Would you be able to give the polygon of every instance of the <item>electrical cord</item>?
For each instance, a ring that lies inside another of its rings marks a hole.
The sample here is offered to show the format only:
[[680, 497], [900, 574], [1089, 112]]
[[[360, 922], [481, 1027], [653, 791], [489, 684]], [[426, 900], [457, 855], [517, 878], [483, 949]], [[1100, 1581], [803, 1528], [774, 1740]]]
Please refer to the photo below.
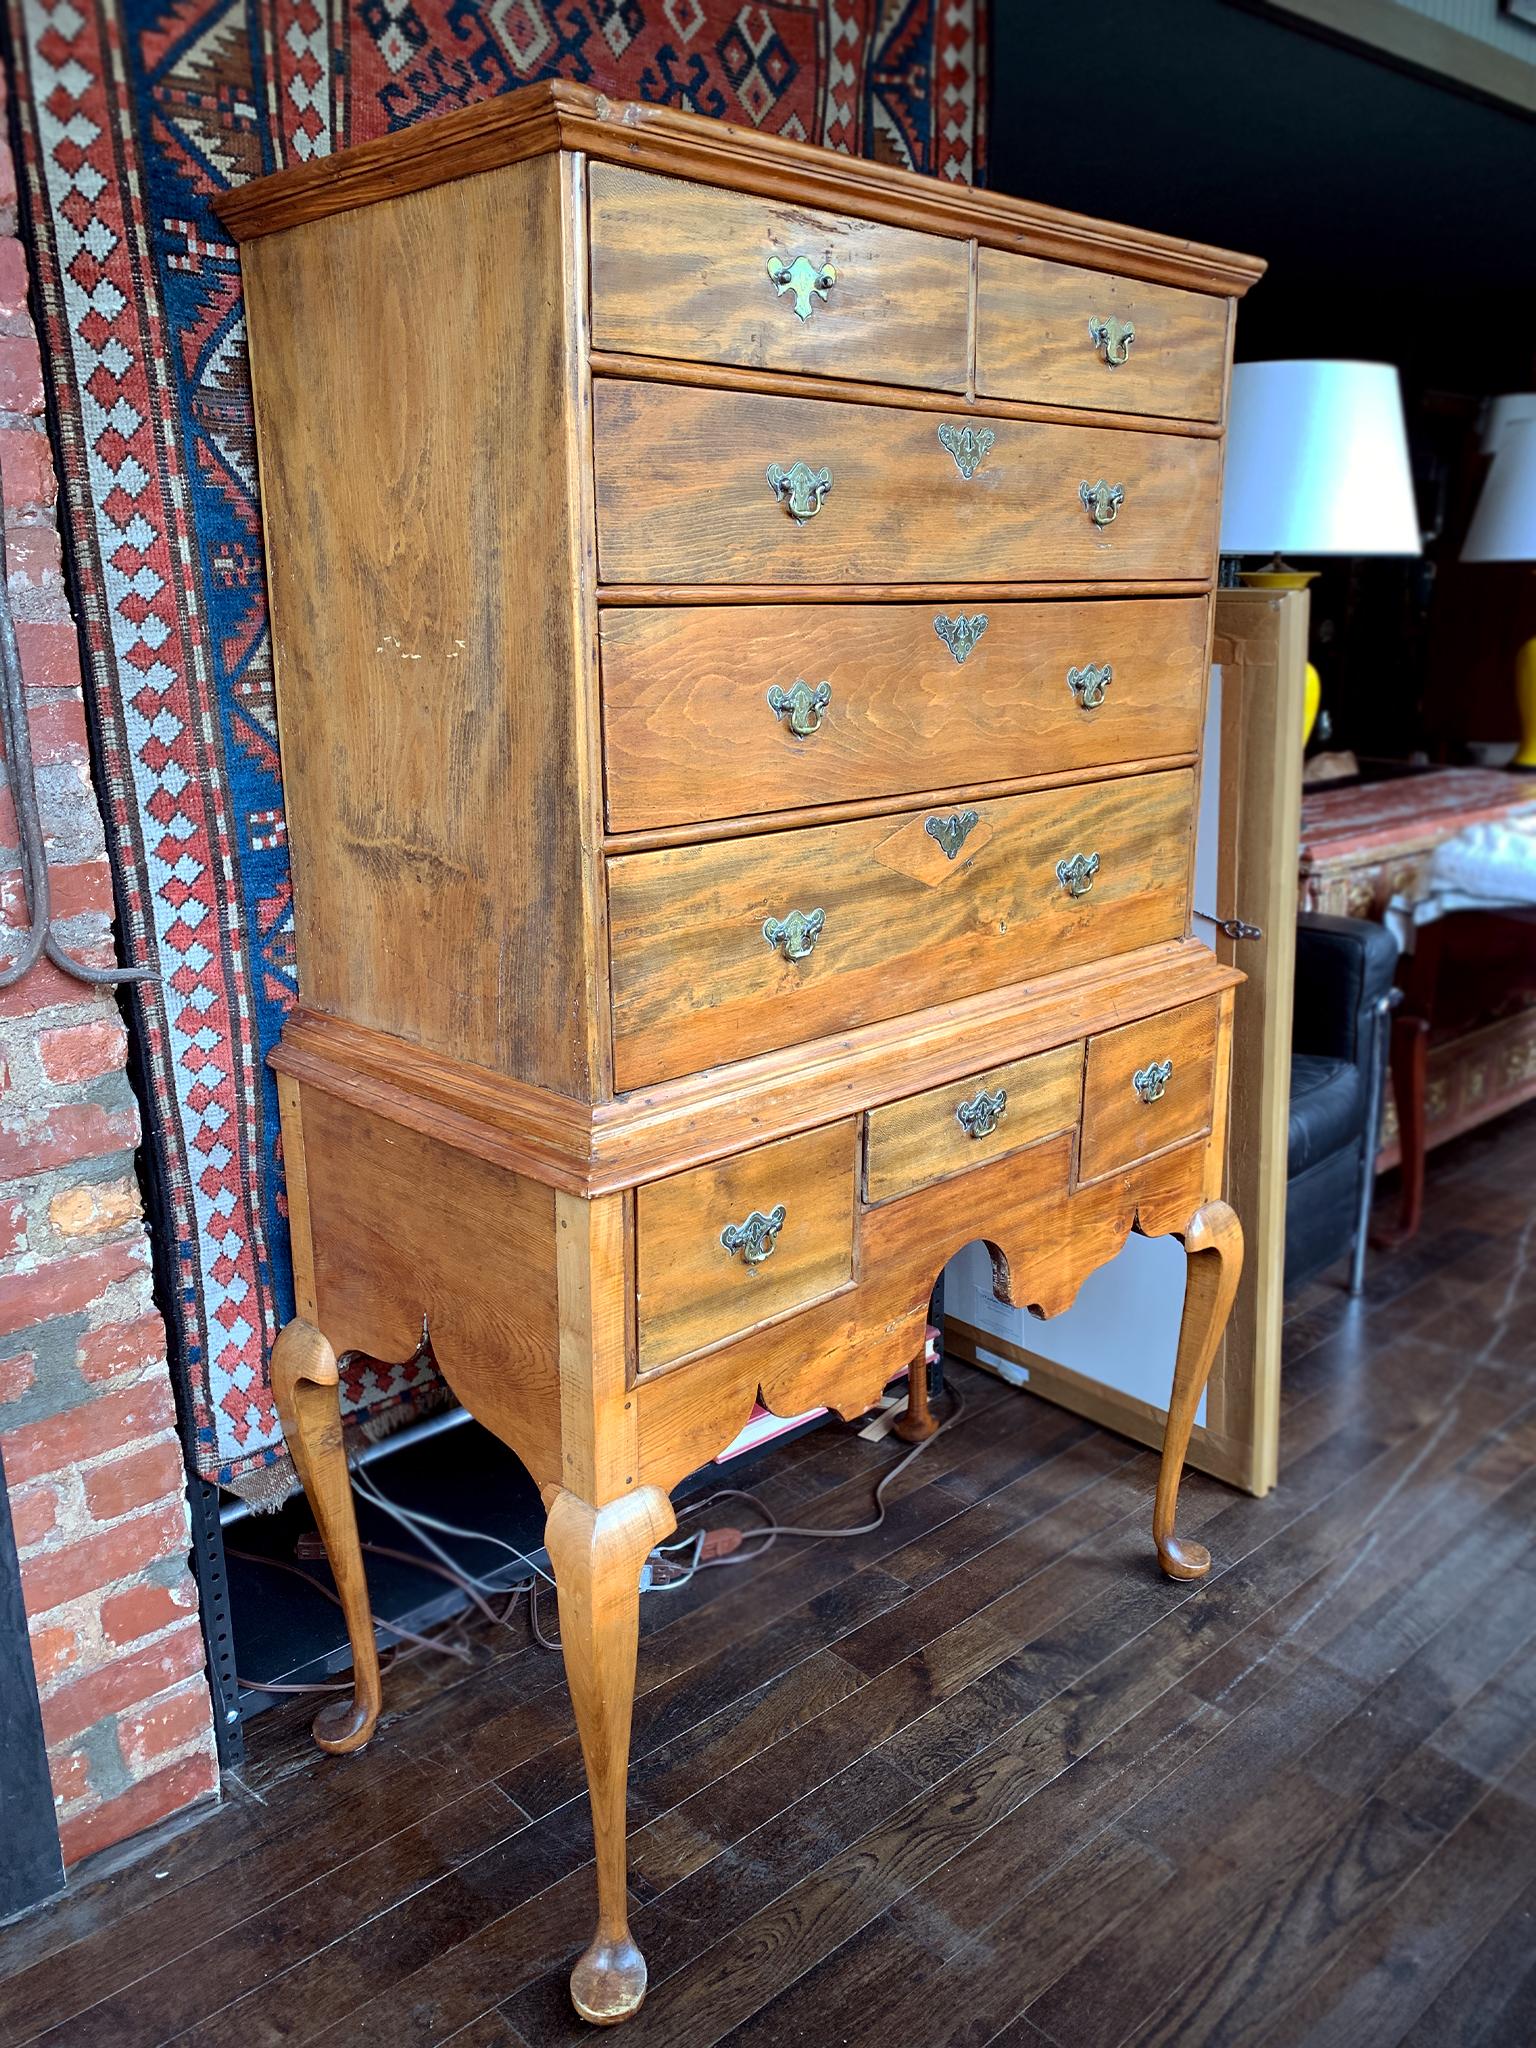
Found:
[[[359, 1496], [387, 1513], [433, 1553], [430, 1558], [375, 1543], [362, 1543], [361, 1550], [430, 1572], [454, 1585], [493, 1626], [509, 1627], [518, 1600], [527, 1595], [529, 1631], [536, 1645], [548, 1653], [560, 1650], [559, 1639], [546, 1636], [539, 1615], [539, 1580], [552, 1587], [555, 1579], [523, 1551], [486, 1531], [461, 1528], [389, 1499], [364, 1467], [350, 1473]], [[952, 1386], [950, 1412], [932, 1435], [913, 1446], [879, 1479], [874, 1490], [875, 1515], [863, 1523], [842, 1527], [766, 1523], [746, 1532], [698, 1529], [655, 1548], [646, 1563], [642, 1592], [683, 1591], [701, 1570], [755, 1562], [782, 1539], [816, 1540], [850, 1538], [875, 1533], [886, 1521], [886, 1492], [940, 1436], [954, 1427], [964, 1412], [963, 1396]], [[471, 1572], [435, 1541], [430, 1531], [497, 1547], [527, 1566], [531, 1576], [508, 1587], [495, 1584]], [[414, 1646], [406, 1652], [392, 1645], [389, 1668], [403, 1657], [432, 1650], [469, 1663], [473, 1656], [463, 1641], [449, 1642], [447, 1630], [436, 1636], [420, 1635], [370, 1614], [370, 1621]], [[694, 1517], [727, 1500], [743, 1501], [761, 1515], [766, 1512], [755, 1495], [738, 1488], [720, 1488], [679, 1508], [679, 1520]], [[350, 1691], [351, 1681], [259, 1684], [236, 1678], [243, 1690], [277, 1693]], [[339, 1607], [339, 1597], [314, 1576], [288, 1561], [232, 1549], [228, 1556], [275, 1567], [302, 1578]], [[737, 1538], [737, 1547], [723, 1554], [704, 1555], [708, 1542], [729, 1533]], [[499, 1614], [485, 1595], [494, 1592], [510, 1596]], [[757, 1539], [754, 1548], [740, 1547]]]

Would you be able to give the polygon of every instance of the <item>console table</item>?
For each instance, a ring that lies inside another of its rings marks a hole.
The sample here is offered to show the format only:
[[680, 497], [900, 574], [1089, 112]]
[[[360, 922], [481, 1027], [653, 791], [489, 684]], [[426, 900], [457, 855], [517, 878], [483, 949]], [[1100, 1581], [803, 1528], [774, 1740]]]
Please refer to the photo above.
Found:
[[1234, 972], [1191, 936], [1191, 874], [1233, 305], [1260, 265], [561, 84], [540, 85], [244, 188], [222, 202], [245, 267], [303, 1004], [277, 1052], [299, 1309], [272, 1358], [276, 1397], [348, 1610], [356, 1693], [319, 1715], [316, 1739], [341, 1751], [368, 1741], [381, 1701], [335, 1398], [338, 1352], [400, 1358], [426, 1341], [457, 1397], [516, 1450], [544, 1492], [566, 1670], [591, 1787], [598, 1925], [571, 1978], [578, 2011], [598, 2022], [634, 2012], [647, 1980], [625, 1916], [625, 1794], [642, 1564], [674, 1525], [668, 1490], [731, 1441], [754, 1407], [861, 1414], [920, 1347], [932, 1282], [960, 1245], [983, 1236], [1002, 1297], [1054, 1314], [1133, 1229], [1179, 1236], [1192, 1256], [1152, 1530], [1164, 1570], [1195, 1579], [1210, 1557], [1173, 1528], [1182, 1458], [1241, 1265], [1241, 1229], [1221, 1197]]
[[[1489, 910], [1463, 911], [1417, 923], [1397, 975], [1405, 997], [1392, 1026], [1392, 1092], [1385, 1110], [1377, 1171], [1401, 1164], [1403, 1185], [1398, 1237], [1412, 1236], [1421, 1217], [1426, 1155], [1432, 1148], [1536, 1096], [1536, 926], [1529, 916]], [[1435, 849], [1471, 825], [1501, 822], [1536, 807], [1536, 786], [1530, 777], [1479, 769], [1440, 769], [1341, 788], [1325, 786], [1303, 794], [1300, 907], [1304, 910], [1382, 920], [1395, 901], [1409, 911], [1428, 894], [1427, 875]]]

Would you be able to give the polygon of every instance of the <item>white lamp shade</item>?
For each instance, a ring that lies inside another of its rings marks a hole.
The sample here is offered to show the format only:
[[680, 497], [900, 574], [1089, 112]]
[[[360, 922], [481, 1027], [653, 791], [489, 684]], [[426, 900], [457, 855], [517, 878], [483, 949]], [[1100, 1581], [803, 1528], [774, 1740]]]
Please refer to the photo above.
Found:
[[1536, 416], [1508, 422], [1483, 488], [1461, 556], [1463, 562], [1511, 562], [1536, 561]]
[[1240, 364], [1233, 370], [1220, 547], [1228, 555], [1418, 555], [1421, 547], [1398, 374], [1392, 365], [1334, 361], [1286, 361]]
[[1480, 436], [1481, 453], [1488, 455], [1496, 454], [1508, 427], [1517, 421], [1536, 418], [1536, 391], [1498, 395], [1487, 401], [1482, 420]]

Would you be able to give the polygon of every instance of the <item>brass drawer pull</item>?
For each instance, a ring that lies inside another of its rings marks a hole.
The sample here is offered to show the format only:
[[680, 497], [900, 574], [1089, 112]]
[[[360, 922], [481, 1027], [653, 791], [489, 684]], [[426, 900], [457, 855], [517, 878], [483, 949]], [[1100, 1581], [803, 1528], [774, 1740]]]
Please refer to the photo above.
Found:
[[799, 961], [809, 957], [824, 926], [825, 914], [823, 909], [816, 908], [808, 912], [793, 911], [784, 918], [770, 918], [763, 925], [764, 938], [770, 947], [776, 948], [782, 945], [785, 960]]
[[1153, 1062], [1133, 1075], [1132, 1084], [1134, 1091], [1143, 1103], [1152, 1104], [1163, 1098], [1173, 1073], [1173, 1063], [1171, 1059]]
[[786, 1219], [787, 1212], [784, 1205], [780, 1204], [767, 1214], [754, 1210], [742, 1224], [728, 1224], [721, 1232], [720, 1242], [730, 1255], [740, 1251], [746, 1264], [750, 1267], [762, 1264], [774, 1251], [778, 1235]]
[[778, 685], [770, 686], [766, 700], [778, 719], [787, 718], [789, 730], [798, 737], [810, 736], [821, 728], [824, 713], [831, 700], [831, 684], [824, 680], [813, 688], [802, 679], [797, 679], [788, 692]]
[[963, 664], [987, 628], [988, 618], [982, 614], [967, 616], [962, 613], [952, 618], [942, 615], [935, 616], [934, 630], [949, 649], [957, 665]]
[[993, 430], [985, 428], [978, 430], [968, 425], [958, 429], [947, 421], [937, 426], [937, 436], [942, 446], [950, 453], [963, 479], [970, 480], [994, 444], [996, 436]]
[[955, 1112], [957, 1120], [972, 1140], [980, 1140], [993, 1134], [1006, 1113], [1007, 1093], [1004, 1088], [990, 1093], [983, 1087], [973, 1099], [960, 1103]]
[[1100, 855], [1096, 852], [1086, 855], [1080, 853], [1057, 862], [1055, 872], [1061, 885], [1071, 897], [1080, 898], [1089, 892], [1100, 869]]
[[837, 271], [831, 263], [819, 264], [801, 254], [787, 264], [779, 257], [770, 257], [767, 262], [767, 272], [779, 295], [793, 294], [793, 311], [801, 321], [809, 320], [814, 310], [813, 297], [826, 301], [828, 294], [837, 281]]
[[1111, 318], [1091, 318], [1088, 323], [1088, 331], [1096, 352], [1100, 352], [1105, 363], [1112, 367], [1123, 365], [1135, 340], [1135, 324]]
[[955, 859], [969, 834], [979, 820], [979, 815], [973, 808], [945, 817], [929, 817], [925, 827], [927, 835], [936, 840], [949, 860]]
[[1080, 499], [1096, 526], [1103, 527], [1113, 522], [1124, 500], [1124, 487], [1119, 484], [1110, 485], [1102, 478], [1091, 486], [1085, 479], [1080, 486]]
[[787, 470], [776, 464], [770, 465], [766, 473], [770, 489], [797, 524], [803, 525], [820, 510], [826, 493], [832, 488], [833, 478], [829, 467], [813, 470], [804, 460], [797, 460]]
[[1071, 667], [1067, 675], [1067, 684], [1082, 709], [1092, 710], [1102, 705], [1106, 691], [1113, 679], [1112, 664]]

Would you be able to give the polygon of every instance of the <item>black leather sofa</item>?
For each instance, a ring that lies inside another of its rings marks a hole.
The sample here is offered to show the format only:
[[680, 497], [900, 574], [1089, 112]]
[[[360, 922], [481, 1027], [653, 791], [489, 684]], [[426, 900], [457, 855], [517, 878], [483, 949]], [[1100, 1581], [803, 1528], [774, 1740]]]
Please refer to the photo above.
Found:
[[1354, 919], [1304, 913], [1298, 920], [1288, 1145], [1288, 1183], [1284, 1279], [1289, 1289], [1351, 1253], [1350, 1292], [1360, 1293], [1386, 1060], [1387, 1022], [1398, 955], [1397, 941], [1383, 925]]

